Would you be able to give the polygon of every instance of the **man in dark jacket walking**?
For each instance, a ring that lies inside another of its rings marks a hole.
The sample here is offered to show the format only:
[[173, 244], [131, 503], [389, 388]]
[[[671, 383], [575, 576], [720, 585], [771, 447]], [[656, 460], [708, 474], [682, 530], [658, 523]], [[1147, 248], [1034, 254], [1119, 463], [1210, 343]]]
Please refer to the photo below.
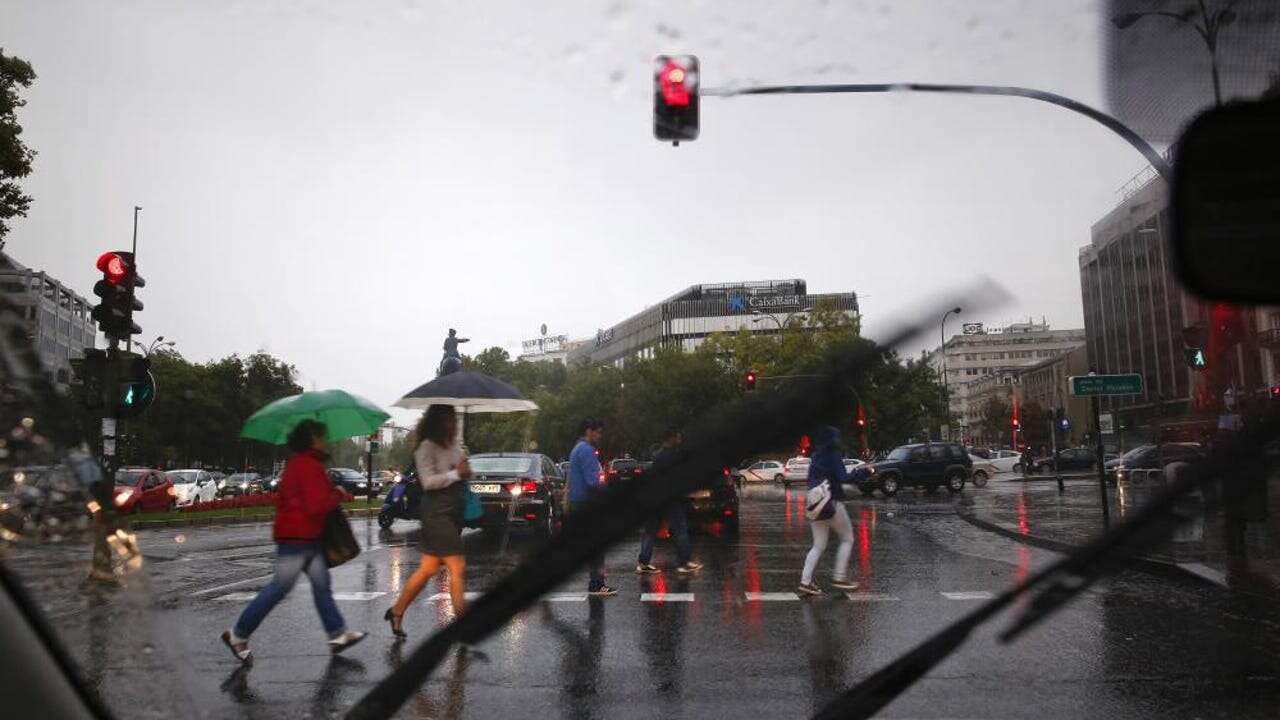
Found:
[[817, 444], [812, 456], [807, 478], [807, 486], [811, 490], [827, 482], [831, 495], [827, 506], [817, 519], [810, 520], [813, 544], [805, 560], [800, 584], [796, 591], [801, 594], [820, 595], [824, 591], [812, 581], [818, 561], [825, 550], [832, 529], [840, 538], [833, 572], [832, 587], [844, 591], [857, 590], [858, 584], [847, 579], [848, 566], [853, 546], [853, 534], [851, 522], [843, 503], [844, 499], [843, 485], [849, 480], [839, 449], [840, 432], [835, 427], [827, 426], [819, 434]]
[[[687, 519], [682, 501], [678, 500], [647, 522], [642, 530], [641, 547], [638, 558], [636, 572], [640, 574], [653, 574], [659, 572], [658, 568], [651, 564], [651, 560], [656, 536], [665, 515], [669, 531], [676, 545], [677, 561], [676, 573], [685, 574], [695, 572], [704, 566], [700, 563], [692, 560], [692, 554], [688, 531]], [[680, 432], [670, 428], [664, 434], [662, 446], [653, 458], [656, 465], [666, 454], [670, 454], [683, 441]]]

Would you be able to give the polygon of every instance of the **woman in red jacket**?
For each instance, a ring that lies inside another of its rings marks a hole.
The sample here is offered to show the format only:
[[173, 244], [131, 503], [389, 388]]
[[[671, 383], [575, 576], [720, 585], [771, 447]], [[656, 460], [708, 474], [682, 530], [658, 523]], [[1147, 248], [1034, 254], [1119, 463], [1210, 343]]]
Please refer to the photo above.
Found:
[[277, 508], [273, 528], [273, 537], [277, 545], [274, 576], [243, 611], [233, 629], [222, 633], [222, 639], [236, 658], [247, 664], [253, 660], [248, 645], [248, 638], [271, 610], [286, 597], [301, 573], [305, 572], [311, 584], [313, 597], [324, 628], [329, 637], [328, 645], [332, 653], [339, 653], [364, 638], [365, 633], [348, 630], [332, 596], [328, 568], [320, 540], [323, 532], [325, 516], [340, 505], [340, 496], [328, 478], [324, 464], [327, 459], [327, 428], [323, 423], [304, 419], [289, 433], [287, 444], [294, 453], [285, 466], [277, 491]]

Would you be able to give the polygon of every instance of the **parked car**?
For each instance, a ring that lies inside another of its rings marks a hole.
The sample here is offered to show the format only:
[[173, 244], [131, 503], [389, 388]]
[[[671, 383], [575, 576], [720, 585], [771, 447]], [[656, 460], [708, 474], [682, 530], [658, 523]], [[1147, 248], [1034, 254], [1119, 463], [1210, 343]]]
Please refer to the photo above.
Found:
[[780, 483], [784, 481], [783, 473], [785, 469], [783, 463], [773, 460], [755, 462], [732, 473], [734, 479], [747, 482], [758, 482], [771, 481]]
[[[541, 537], [548, 537], [558, 529], [567, 509], [567, 480], [548, 456], [535, 453], [483, 453], [468, 458], [474, 476], [468, 482], [468, 486], [480, 499], [484, 512], [481, 518], [468, 522], [467, 526], [494, 529], [509, 526], [531, 528]], [[628, 470], [634, 469], [637, 464], [633, 460]]]
[[730, 468], [725, 468], [710, 488], [697, 490], [687, 495], [684, 500], [686, 515], [691, 525], [698, 522], [719, 522], [725, 531], [736, 533], [739, 528], [739, 496]]
[[380, 471], [374, 471], [372, 476], [373, 478], [375, 492], [380, 494], [396, 480], [396, 474], [389, 470], [382, 470]]
[[866, 464], [864, 461], [856, 458], [844, 458], [842, 461], [845, 470], [848, 475], [855, 475], [858, 469]]
[[261, 474], [254, 472], [241, 472], [228, 476], [219, 493], [223, 496], [238, 496], [259, 493], [263, 491]]
[[785, 462], [783, 476], [781, 481], [784, 486], [788, 486], [794, 482], [804, 483], [807, 479], [810, 462], [810, 458], [801, 456], [792, 458]]
[[1174, 462], [1193, 462], [1202, 459], [1205, 451], [1199, 443], [1176, 443], [1150, 444], [1136, 447], [1110, 463], [1104, 464], [1107, 480], [1112, 484], [1123, 482], [1141, 483], [1147, 480], [1159, 480], [1164, 478], [1164, 468]]
[[864, 494], [870, 494], [877, 488], [886, 496], [892, 496], [903, 486], [922, 487], [931, 493], [944, 485], [954, 494], [962, 490], [972, 471], [972, 460], [960, 443], [924, 443], [900, 446], [889, 453], [885, 460], [870, 464], [868, 476], [857, 485]]
[[1021, 453], [1011, 450], [989, 450], [987, 460], [993, 464], [998, 472], [1003, 473], [1013, 472], [1018, 473], [1022, 471], [1021, 460]]
[[118, 512], [131, 513], [171, 510], [175, 508], [177, 503], [177, 493], [171, 480], [159, 470], [147, 468], [122, 468], [116, 473], [113, 491], [113, 502]]
[[1054, 455], [1036, 459], [1029, 470], [1029, 474], [1060, 472], [1076, 472], [1093, 470], [1096, 465], [1094, 451], [1087, 448], [1068, 448], [1057, 451], [1056, 471]]
[[368, 496], [368, 481], [364, 473], [350, 468], [332, 468], [327, 471], [331, 480], [336, 485], [354, 496]]
[[630, 474], [633, 471], [640, 465], [640, 461], [630, 458], [617, 458], [610, 461], [605, 469], [607, 480], [612, 480], [622, 475]]
[[561, 476], [567, 479], [569, 475], [570, 461], [564, 461], [555, 464], [558, 471]]
[[997, 474], [999, 471], [995, 463], [988, 459], [971, 454], [970, 459], [972, 467], [970, 479], [975, 487], [985, 487], [990, 478]]
[[166, 474], [173, 484], [176, 494], [176, 505], [183, 506], [212, 501], [217, 497], [217, 487], [210, 473], [200, 469], [169, 470]]

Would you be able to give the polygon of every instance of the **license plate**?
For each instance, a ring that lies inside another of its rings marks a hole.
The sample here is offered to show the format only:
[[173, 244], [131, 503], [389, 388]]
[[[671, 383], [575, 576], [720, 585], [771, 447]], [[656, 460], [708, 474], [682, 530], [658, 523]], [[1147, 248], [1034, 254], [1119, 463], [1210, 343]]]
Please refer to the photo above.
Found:
[[471, 485], [471, 489], [478, 494], [496, 494], [501, 492], [501, 485], [497, 484], [476, 484]]

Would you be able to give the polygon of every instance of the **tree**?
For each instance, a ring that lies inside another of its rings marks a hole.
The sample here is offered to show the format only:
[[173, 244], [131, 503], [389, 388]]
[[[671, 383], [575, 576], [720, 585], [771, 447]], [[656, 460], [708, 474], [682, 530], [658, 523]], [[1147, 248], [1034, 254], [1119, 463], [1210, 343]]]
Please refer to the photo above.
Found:
[[0, 47], [0, 248], [3, 248], [10, 227], [8, 222], [15, 217], [25, 217], [33, 198], [23, 193], [17, 181], [30, 175], [35, 153], [24, 144], [20, 136], [23, 130], [17, 121], [16, 110], [26, 104], [19, 94], [20, 90], [30, 87], [36, 76], [30, 64], [18, 57], [6, 55]]
[[1012, 407], [1002, 398], [994, 396], [986, 401], [981, 408], [981, 419], [977, 436], [984, 444], [1002, 444], [1002, 439], [1010, 436], [1012, 429]]

